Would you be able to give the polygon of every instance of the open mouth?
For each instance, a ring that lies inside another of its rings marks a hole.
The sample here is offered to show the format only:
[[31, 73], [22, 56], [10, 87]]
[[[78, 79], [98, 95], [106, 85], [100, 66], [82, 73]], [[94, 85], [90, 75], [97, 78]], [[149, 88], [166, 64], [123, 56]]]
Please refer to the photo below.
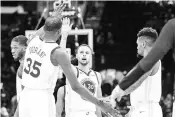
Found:
[[86, 58], [82, 58], [82, 60], [86, 60]]

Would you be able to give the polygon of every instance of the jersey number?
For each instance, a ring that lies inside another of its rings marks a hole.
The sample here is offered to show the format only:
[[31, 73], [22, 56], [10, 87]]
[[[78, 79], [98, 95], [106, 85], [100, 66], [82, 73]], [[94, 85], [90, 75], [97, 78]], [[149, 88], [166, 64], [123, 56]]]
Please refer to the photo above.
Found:
[[37, 78], [40, 74], [40, 70], [39, 68], [41, 65], [42, 64], [36, 61], [34, 61], [33, 66], [32, 65], [33, 69], [31, 72], [32, 59], [31, 58], [27, 58], [28, 65], [29, 66], [25, 67], [24, 71], [26, 74], [30, 74], [32, 77]]

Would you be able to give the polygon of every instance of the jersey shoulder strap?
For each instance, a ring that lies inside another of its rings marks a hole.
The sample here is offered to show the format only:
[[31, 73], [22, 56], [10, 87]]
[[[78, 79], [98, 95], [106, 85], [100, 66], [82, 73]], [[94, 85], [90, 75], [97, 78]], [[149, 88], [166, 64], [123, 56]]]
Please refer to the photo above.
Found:
[[58, 46], [54, 48], [51, 52], [51, 55], [55, 50], [60, 48], [59, 44]]
[[77, 71], [77, 79], [79, 76], [79, 71], [78, 67], [75, 66]]
[[100, 81], [96, 71], [94, 71], [95, 74], [99, 85]]

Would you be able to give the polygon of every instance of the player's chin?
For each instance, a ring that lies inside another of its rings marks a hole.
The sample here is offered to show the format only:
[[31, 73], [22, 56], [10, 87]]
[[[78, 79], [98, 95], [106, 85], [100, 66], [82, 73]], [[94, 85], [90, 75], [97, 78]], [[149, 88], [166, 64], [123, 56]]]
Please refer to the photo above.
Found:
[[82, 61], [81, 64], [83, 65], [87, 65], [88, 63], [84, 61]]
[[18, 61], [19, 59], [19, 57], [14, 57], [14, 61]]
[[137, 58], [143, 58], [143, 55], [139, 54], [137, 54]]

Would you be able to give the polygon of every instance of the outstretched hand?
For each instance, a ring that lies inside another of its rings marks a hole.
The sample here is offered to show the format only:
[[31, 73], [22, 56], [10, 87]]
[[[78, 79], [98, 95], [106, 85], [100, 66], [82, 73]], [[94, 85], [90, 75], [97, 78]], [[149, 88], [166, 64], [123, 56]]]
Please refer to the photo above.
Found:
[[73, 24], [70, 24], [70, 19], [66, 17], [64, 18], [63, 18], [62, 22], [62, 26], [61, 33], [63, 37], [64, 35], [67, 36], [70, 31], [71, 31], [72, 27]]
[[121, 99], [123, 95], [124, 97], [124, 91], [118, 86], [116, 86], [114, 90], [112, 92], [110, 98], [112, 106], [115, 107], [116, 105], [115, 101], [116, 102], [115, 100], [117, 99], [118, 103]]
[[104, 113], [110, 116], [115, 117], [121, 117], [121, 115], [119, 111], [113, 108], [109, 101], [108, 101], [101, 99], [100, 100], [100, 105], [99, 106]]
[[66, 4], [65, 3], [61, 3], [57, 6], [56, 6], [52, 14], [52, 16], [61, 16], [62, 18], [62, 15], [61, 15], [66, 6]]

